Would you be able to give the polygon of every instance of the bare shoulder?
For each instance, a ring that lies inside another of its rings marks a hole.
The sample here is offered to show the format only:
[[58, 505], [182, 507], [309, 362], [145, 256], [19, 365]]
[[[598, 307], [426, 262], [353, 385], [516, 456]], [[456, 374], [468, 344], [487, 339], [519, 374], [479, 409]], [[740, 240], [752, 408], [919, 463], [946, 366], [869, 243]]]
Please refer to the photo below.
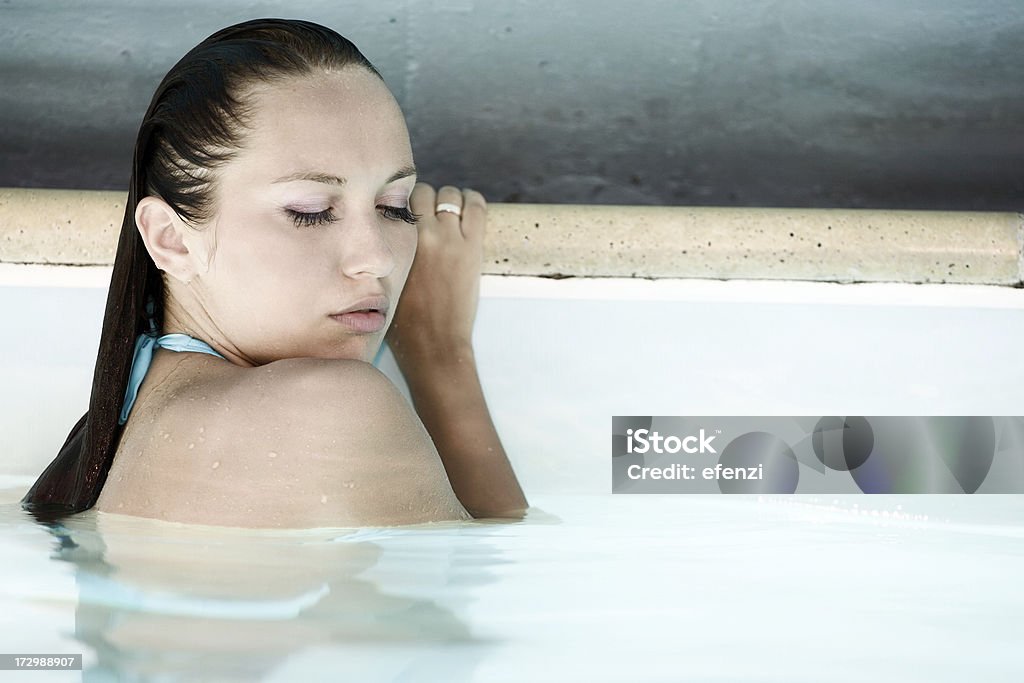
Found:
[[159, 416], [122, 442], [97, 507], [101, 510], [192, 523], [258, 527], [368, 526], [402, 524], [471, 518], [455, 496], [432, 441], [410, 405], [387, 377], [370, 364], [355, 361], [302, 358], [282, 360], [256, 368], [234, 369], [203, 381], [182, 381], [161, 405], [149, 405]]
[[[235, 400], [244, 401], [248, 397], [255, 397], [261, 409], [269, 409], [278, 417], [283, 413], [299, 421], [354, 420], [354, 425], [387, 424], [399, 431], [399, 437], [409, 432], [426, 434], [411, 408], [391, 381], [374, 366], [361, 361], [297, 358], [283, 360], [250, 370], [233, 385], [226, 388]], [[348, 436], [375, 436], [364, 429]], [[275, 399], [284, 402], [271, 408], [267, 405]]]

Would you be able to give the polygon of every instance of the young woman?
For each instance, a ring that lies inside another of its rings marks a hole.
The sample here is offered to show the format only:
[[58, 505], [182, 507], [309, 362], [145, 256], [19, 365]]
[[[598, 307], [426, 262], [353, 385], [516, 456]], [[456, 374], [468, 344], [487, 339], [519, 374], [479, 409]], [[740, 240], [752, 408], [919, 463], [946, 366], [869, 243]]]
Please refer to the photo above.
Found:
[[[487, 206], [480, 192], [418, 183], [404, 115], [379, 74], [351, 42], [325, 27], [302, 21], [261, 19], [223, 29], [202, 42], [173, 67], [159, 86], [142, 122], [135, 150], [128, 202], [114, 263], [88, 411], [22, 502], [38, 516], [58, 516], [88, 509], [190, 523], [255, 527], [295, 527], [403, 524], [484, 516], [521, 516], [528, 505], [491, 422], [475, 367], [471, 335], [477, 304]], [[372, 363], [386, 335], [410, 389], [416, 412]]]

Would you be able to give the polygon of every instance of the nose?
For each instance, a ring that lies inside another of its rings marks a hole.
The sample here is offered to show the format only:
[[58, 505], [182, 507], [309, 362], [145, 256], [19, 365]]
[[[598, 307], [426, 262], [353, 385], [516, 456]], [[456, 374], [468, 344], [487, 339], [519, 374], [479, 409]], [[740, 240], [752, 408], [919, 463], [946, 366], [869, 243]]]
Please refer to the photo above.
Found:
[[383, 219], [375, 212], [357, 215], [349, 214], [347, 224], [342, 232], [340, 249], [342, 270], [349, 277], [366, 277], [383, 278], [390, 274], [395, 266], [394, 253], [387, 238], [386, 227], [382, 225]]

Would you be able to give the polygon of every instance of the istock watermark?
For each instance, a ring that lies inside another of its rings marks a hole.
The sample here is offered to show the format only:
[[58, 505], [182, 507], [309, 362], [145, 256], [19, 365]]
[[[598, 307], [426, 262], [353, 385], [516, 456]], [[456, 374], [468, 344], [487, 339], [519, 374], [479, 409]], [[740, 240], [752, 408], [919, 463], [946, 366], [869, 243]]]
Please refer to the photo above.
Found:
[[612, 493], [970, 493], [1024, 493], [1024, 417], [957, 416], [915, 417], [813, 416], [763, 417], [614, 416], [612, 420]]
[[688, 453], [717, 453], [711, 444], [715, 436], [707, 437], [704, 429], [699, 430], [699, 435], [691, 435], [680, 438], [674, 435], [664, 437], [656, 431], [652, 432], [646, 429], [626, 429], [628, 453], [646, 453], [650, 450], [656, 453], [677, 453], [681, 451]]

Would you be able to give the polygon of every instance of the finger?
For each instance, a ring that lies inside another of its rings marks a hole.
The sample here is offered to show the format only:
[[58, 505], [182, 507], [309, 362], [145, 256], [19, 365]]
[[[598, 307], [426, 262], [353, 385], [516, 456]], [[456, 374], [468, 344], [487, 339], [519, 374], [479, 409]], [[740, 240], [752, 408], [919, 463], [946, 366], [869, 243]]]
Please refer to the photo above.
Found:
[[420, 216], [424, 220], [433, 217], [436, 200], [436, 194], [434, 189], [430, 184], [423, 182], [417, 182], [410, 196], [410, 208], [413, 213]]
[[487, 209], [487, 202], [481, 193], [471, 189], [464, 189], [463, 194], [463, 209], [461, 226], [463, 233], [467, 239], [477, 244], [482, 243], [486, 231]]
[[[435, 210], [436, 211], [436, 205], [445, 204], [451, 204], [457, 206], [461, 212], [463, 205], [463, 194], [458, 188], [450, 185], [444, 185], [437, 191]], [[457, 231], [461, 234], [460, 226], [461, 216], [448, 211], [436, 212], [437, 222], [447, 230], [453, 231]]]

